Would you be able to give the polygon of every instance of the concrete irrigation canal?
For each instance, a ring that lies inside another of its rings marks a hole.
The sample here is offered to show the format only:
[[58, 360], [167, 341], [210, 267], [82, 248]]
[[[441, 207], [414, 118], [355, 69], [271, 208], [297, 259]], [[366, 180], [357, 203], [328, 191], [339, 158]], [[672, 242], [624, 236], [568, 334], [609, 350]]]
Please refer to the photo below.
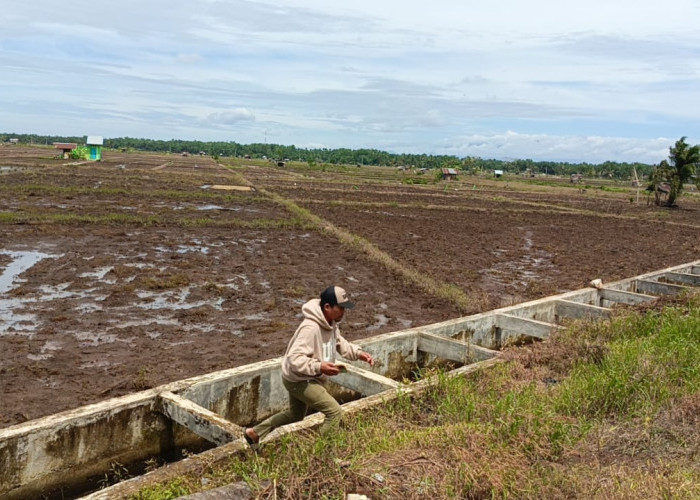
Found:
[[[216, 462], [244, 448], [243, 428], [267, 417], [286, 406], [287, 396], [281, 381], [278, 358], [187, 379], [42, 418], [0, 430], [0, 497], [11, 499], [40, 497], [73, 498], [83, 495], [93, 499], [121, 498], [134, 493], [145, 485]], [[590, 287], [475, 315], [364, 339], [357, 342], [378, 361], [371, 371], [350, 363], [347, 372], [334, 377], [329, 389], [342, 403], [346, 412], [352, 412], [387, 401], [402, 393], [419, 392], [432, 382], [430, 378], [410, 379], [417, 369], [438, 365], [447, 367], [451, 376], [485, 368], [498, 362], [501, 347], [514, 342], [544, 339], [570, 319], [606, 319], [615, 304], [635, 304], [653, 301], [659, 296], [676, 294], [700, 285], [700, 260], [607, 284], [595, 279]], [[117, 463], [137, 477], [101, 489], [99, 480]], [[322, 416], [315, 414], [298, 423], [277, 430], [266, 439], [274, 440], [281, 434], [319, 425]], [[146, 461], [158, 457], [171, 463], [144, 474]]]

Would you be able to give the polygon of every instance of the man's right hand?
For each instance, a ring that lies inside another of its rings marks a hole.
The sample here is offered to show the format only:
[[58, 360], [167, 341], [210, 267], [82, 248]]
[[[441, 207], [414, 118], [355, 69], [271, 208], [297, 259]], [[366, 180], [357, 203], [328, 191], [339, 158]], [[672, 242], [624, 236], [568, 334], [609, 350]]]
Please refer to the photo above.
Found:
[[329, 362], [322, 362], [321, 365], [321, 373], [328, 376], [334, 376], [339, 374], [340, 373], [340, 369], [334, 364]]

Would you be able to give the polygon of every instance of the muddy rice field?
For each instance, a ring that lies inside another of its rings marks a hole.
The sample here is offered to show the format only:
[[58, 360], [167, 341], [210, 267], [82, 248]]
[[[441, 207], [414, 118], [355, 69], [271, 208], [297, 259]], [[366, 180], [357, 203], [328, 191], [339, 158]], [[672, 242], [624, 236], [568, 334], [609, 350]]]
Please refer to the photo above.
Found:
[[[608, 282], [700, 258], [700, 194], [689, 189], [674, 210], [654, 206], [629, 183], [591, 181], [574, 187], [566, 179], [471, 176], [445, 182], [388, 167], [313, 166], [292, 163], [282, 167], [264, 161], [128, 152], [104, 151], [101, 163], [58, 159], [50, 147], [0, 145], [0, 428], [179, 379], [280, 356], [301, 317], [300, 306], [330, 284], [340, 284], [352, 294], [358, 306], [347, 314], [340, 329], [351, 340], [423, 325], [584, 287], [594, 277]], [[469, 301], [456, 302], [425, 287], [422, 278], [462, 290]], [[357, 246], [337, 237], [339, 231], [364, 243]], [[390, 258], [396, 265], [387, 267], [376, 254]]]

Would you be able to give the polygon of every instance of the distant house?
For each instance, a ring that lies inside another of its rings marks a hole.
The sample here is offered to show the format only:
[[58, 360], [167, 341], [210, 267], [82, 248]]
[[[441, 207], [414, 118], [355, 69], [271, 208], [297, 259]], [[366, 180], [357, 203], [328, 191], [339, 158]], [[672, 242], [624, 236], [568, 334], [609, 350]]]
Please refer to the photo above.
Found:
[[458, 173], [456, 169], [452, 168], [442, 168], [442, 179], [445, 180], [456, 180], [457, 178]]
[[504, 173], [504, 171], [502, 170], [494, 170], [494, 176], [497, 177], [502, 177]]
[[89, 159], [95, 161], [100, 161], [102, 154], [102, 149], [104, 141], [102, 136], [88, 136], [87, 139], [86, 144], [89, 150]]
[[56, 142], [54, 144], [55, 148], [62, 151], [62, 155], [61, 155], [63, 159], [69, 159], [71, 152], [77, 148], [77, 143], [62, 143]]
[[19, 139], [17, 138], [10, 138], [9, 141], [10, 144], [17, 144], [19, 143]]

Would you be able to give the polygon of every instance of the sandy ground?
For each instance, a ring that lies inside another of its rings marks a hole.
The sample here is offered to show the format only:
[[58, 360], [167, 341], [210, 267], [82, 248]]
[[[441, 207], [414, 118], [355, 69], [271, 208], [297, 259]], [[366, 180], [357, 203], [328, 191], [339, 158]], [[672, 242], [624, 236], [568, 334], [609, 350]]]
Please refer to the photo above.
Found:
[[[262, 164], [226, 167], [207, 157], [106, 152], [100, 164], [56, 160], [52, 149], [0, 146], [0, 423], [2, 427], [170, 381], [279, 356], [300, 319], [300, 306], [331, 283], [349, 289], [358, 306], [347, 314], [341, 329], [350, 340], [454, 318], [459, 315], [456, 305], [433, 296], [324, 233], [317, 231], [270, 198], [272, 192], [367, 240], [405, 266], [466, 291], [482, 310], [583, 287], [593, 277], [610, 281], [700, 258], [700, 201], [696, 195], [682, 198], [680, 210], [670, 210], [629, 202], [633, 192], [541, 186], [476, 178], [435, 185], [405, 185], [392, 169], [311, 169], [300, 165], [282, 169]], [[215, 185], [255, 186], [252, 191], [218, 191], [210, 188]]]

